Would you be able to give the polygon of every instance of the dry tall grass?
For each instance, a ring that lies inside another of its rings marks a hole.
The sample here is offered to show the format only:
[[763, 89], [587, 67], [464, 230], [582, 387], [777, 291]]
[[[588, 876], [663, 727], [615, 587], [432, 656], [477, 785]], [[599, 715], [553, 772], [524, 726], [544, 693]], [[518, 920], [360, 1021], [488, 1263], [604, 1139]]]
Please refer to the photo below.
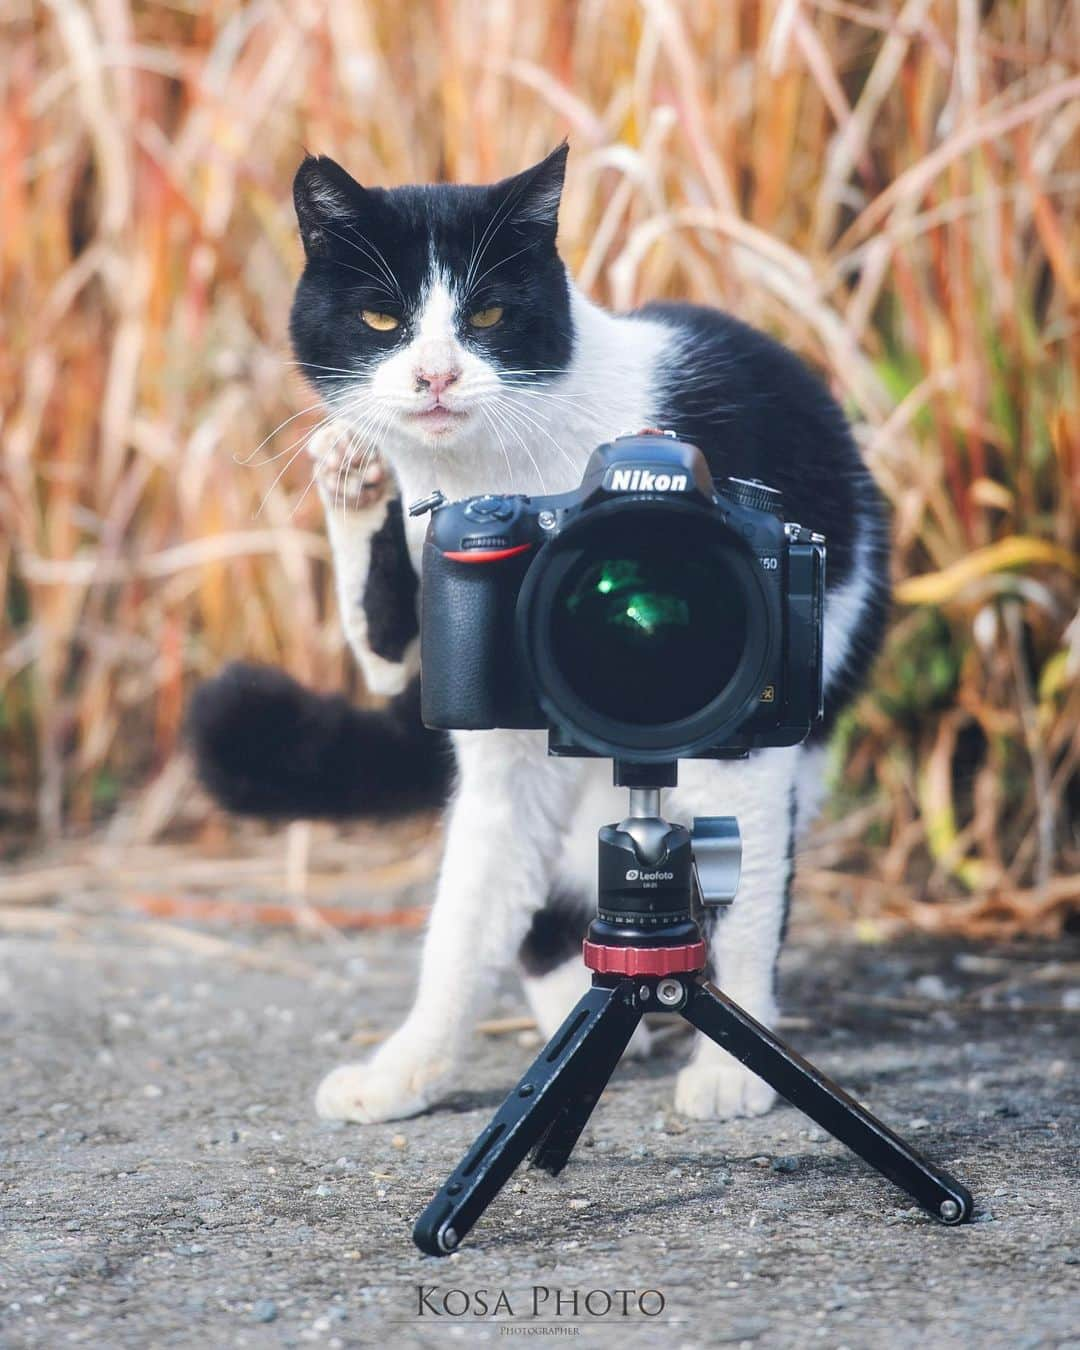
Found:
[[907, 905], [918, 893], [955, 903], [907, 909], [925, 922], [1057, 924], [1076, 891], [1078, 760], [1077, 494], [1080, 483], [1080, 7], [1068, 0], [501, 0], [284, 0], [133, 4], [123, 0], [15, 0], [2, 37], [0, 260], [3, 269], [0, 680], [0, 810], [29, 837], [81, 828], [139, 793], [150, 833], [168, 826], [184, 778], [176, 757], [182, 709], [191, 685], [233, 655], [278, 662], [323, 687], [349, 677], [331, 597], [318, 510], [300, 462], [277, 480], [304, 413], [246, 467], [238, 465], [276, 425], [313, 402], [290, 373], [286, 313], [300, 262], [288, 187], [303, 146], [337, 155], [364, 181], [483, 180], [521, 168], [568, 133], [573, 147], [561, 230], [566, 255], [586, 288], [617, 307], [665, 294], [721, 304], [779, 334], [821, 367], [858, 421], [865, 449], [894, 506], [899, 606], [888, 654], [841, 740], [837, 817], [815, 854], [820, 892], [867, 910]]

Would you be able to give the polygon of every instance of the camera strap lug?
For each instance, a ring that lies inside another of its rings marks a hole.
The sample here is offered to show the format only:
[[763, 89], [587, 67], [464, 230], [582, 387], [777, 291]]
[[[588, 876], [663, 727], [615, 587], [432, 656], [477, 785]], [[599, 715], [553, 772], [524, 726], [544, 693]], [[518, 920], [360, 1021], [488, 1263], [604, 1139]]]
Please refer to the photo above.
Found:
[[446, 504], [447, 499], [441, 491], [437, 489], [431, 493], [412, 502], [408, 507], [408, 513], [410, 517], [418, 517], [436, 510]]

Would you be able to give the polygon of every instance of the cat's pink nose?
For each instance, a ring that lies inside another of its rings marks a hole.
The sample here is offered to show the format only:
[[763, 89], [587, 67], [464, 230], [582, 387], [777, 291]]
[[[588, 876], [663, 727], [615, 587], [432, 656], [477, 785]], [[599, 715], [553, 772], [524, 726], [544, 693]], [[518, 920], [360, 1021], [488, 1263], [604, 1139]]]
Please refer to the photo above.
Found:
[[417, 391], [428, 391], [437, 398], [450, 386], [456, 382], [462, 373], [458, 367], [438, 370], [417, 369], [416, 374]]

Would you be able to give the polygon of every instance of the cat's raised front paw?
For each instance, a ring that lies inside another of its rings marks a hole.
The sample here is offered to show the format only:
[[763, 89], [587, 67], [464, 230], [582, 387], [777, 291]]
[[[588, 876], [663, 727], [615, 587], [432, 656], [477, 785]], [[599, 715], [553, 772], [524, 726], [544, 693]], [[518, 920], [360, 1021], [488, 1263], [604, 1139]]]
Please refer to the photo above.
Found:
[[374, 1123], [408, 1117], [426, 1110], [439, 1096], [449, 1077], [449, 1067], [444, 1061], [414, 1060], [402, 1055], [393, 1063], [381, 1054], [367, 1063], [344, 1064], [327, 1074], [319, 1085], [315, 1099], [316, 1112], [324, 1119], [349, 1121], [359, 1123]]
[[347, 429], [342, 429], [336, 424], [330, 424], [316, 432], [307, 443], [307, 452], [313, 463], [316, 480], [328, 505], [351, 511], [358, 511], [376, 504], [385, 497], [391, 486], [390, 476], [375, 448], [360, 445]]
[[768, 1111], [775, 1102], [776, 1094], [767, 1084], [733, 1059], [730, 1063], [692, 1062], [681, 1070], [676, 1080], [675, 1111], [694, 1119], [725, 1119], [761, 1115]]

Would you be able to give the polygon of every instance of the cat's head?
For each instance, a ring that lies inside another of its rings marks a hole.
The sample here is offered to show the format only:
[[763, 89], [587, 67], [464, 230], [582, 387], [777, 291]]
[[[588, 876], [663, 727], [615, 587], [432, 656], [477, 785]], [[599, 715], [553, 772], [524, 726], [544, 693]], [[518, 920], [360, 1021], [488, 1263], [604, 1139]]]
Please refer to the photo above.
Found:
[[293, 304], [290, 335], [302, 368], [330, 408], [373, 440], [387, 437], [425, 451], [462, 442], [500, 418], [500, 401], [558, 374], [571, 360], [572, 336], [567, 275], [556, 250], [557, 216], [568, 149], [564, 143], [536, 166], [491, 186], [440, 185], [386, 189], [361, 186], [332, 159], [308, 156], [300, 166], [294, 184], [294, 199], [307, 261]]

